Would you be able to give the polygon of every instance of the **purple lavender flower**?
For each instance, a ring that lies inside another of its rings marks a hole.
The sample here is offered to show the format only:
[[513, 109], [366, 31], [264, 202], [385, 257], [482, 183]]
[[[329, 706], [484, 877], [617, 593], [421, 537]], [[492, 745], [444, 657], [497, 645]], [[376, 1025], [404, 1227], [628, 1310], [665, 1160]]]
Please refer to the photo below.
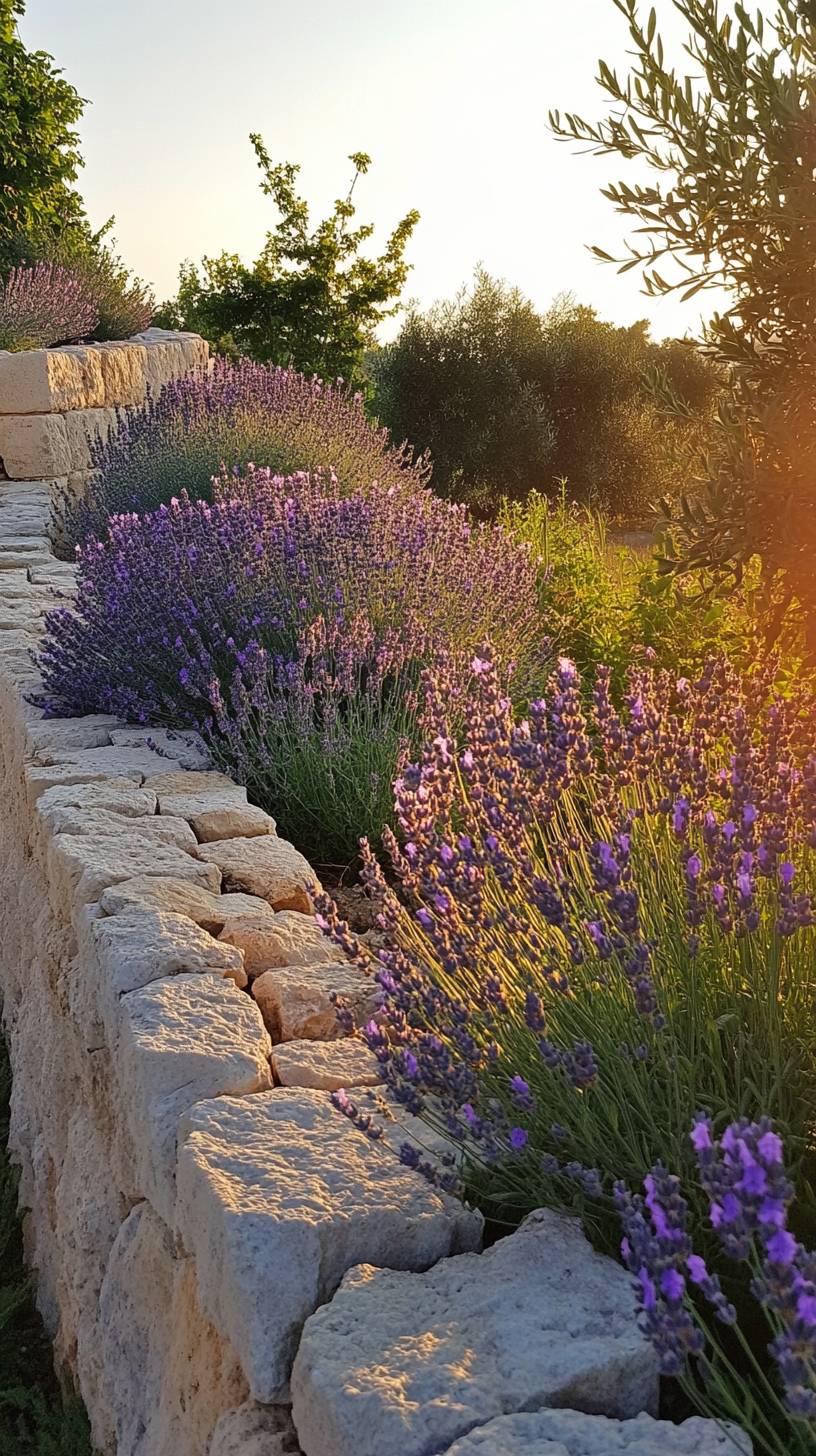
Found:
[[75, 341], [87, 337], [93, 330], [99, 318], [98, 298], [88, 281], [76, 272], [56, 264], [44, 262], [31, 267], [13, 268], [0, 283], [0, 348], [7, 350], [22, 350]]

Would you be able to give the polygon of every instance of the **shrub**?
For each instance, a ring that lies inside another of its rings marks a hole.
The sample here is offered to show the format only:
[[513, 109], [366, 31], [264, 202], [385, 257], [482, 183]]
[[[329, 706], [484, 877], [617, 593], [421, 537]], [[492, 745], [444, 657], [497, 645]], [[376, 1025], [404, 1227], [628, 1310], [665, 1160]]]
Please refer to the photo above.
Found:
[[98, 321], [98, 301], [93, 290], [83, 278], [75, 272], [55, 264], [41, 263], [31, 267], [12, 268], [0, 285], [0, 348], [17, 351], [81, 339], [90, 333]]
[[88, 497], [79, 500], [66, 492], [56, 506], [55, 542], [60, 552], [67, 555], [88, 535], [104, 533], [109, 516], [132, 511], [150, 511], [186, 491], [191, 499], [211, 499], [212, 479], [224, 465], [255, 463], [283, 474], [330, 467], [346, 490], [369, 487], [373, 482], [401, 489], [416, 487], [427, 475], [427, 461], [413, 461], [409, 449], [391, 447], [386, 430], [377, 430], [366, 421], [361, 396], [290, 371], [242, 360], [236, 364], [218, 360], [210, 371], [172, 381], [140, 409], [130, 411], [107, 441], [97, 446], [94, 455], [95, 474]]
[[[446, 708], [452, 687], [444, 658], [427, 676], [427, 718], [434, 726], [418, 762], [405, 766], [395, 788], [401, 842], [386, 833], [400, 894], [389, 888], [372, 852], [364, 845], [365, 875], [383, 897], [387, 947], [377, 954], [384, 1018], [365, 1032], [396, 1097], [461, 1145], [470, 1182], [497, 1219], [514, 1219], [543, 1202], [586, 1208], [601, 1241], [614, 1245], [611, 1193], [616, 1179], [634, 1188], [658, 1161], [688, 1181], [694, 1166], [688, 1131], [701, 1109], [719, 1130], [733, 1118], [772, 1117], [787, 1142], [798, 1196], [793, 1227], [816, 1233], [814, 1122], [816, 1114], [816, 1050], [812, 1030], [816, 935], [812, 902], [816, 864], [816, 757], [812, 752], [813, 701], [779, 699], [771, 690], [773, 664], [742, 679], [723, 660], [711, 663], [695, 683], [646, 668], [632, 669], [623, 715], [611, 705], [608, 672], [600, 669], [587, 722], [577, 672], [567, 659], [524, 719], [515, 717], [487, 648], [474, 659], [462, 734]], [[326, 900], [324, 924], [342, 947], [369, 963]], [[698, 1202], [690, 1208], [690, 1237], [717, 1260]]]
[[98, 341], [127, 339], [148, 329], [156, 312], [155, 299], [146, 284], [131, 274], [109, 247], [97, 246], [78, 253], [71, 264], [97, 300], [98, 318], [92, 334], [93, 339]]
[[[734, 592], [729, 602], [684, 600], [660, 569], [656, 552], [617, 544], [600, 512], [568, 500], [564, 491], [555, 499], [533, 491], [524, 502], [504, 502], [498, 520], [515, 539], [529, 544], [538, 563], [538, 604], [549, 635], [563, 654], [573, 659], [588, 685], [601, 663], [609, 667], [614, 695], [622, 693], [634, 654], [679, 674], [698, 674], [712, 654], [725, 650], [732, 662], [747, 664], [755, 659], [759, 641], [751, 608], [755, 574], [749, 573], [740, 592]], [[788, 640], [787, 676], [798, 668], [793, 635]]]
[[[396, 340], [369, 357], [377, 410], [396, 438], [411, 438], [430, 450], [434, 464], [434, 484], [442, 494], [469, 501], [485, 513], [496, 512], [503, 496], [522, 500], [531, 489], [552, 492], [565, 479], [571, 496], [620, 517], [639, 520], [662, 491], [675, 495], [683, 484], [670, 448], [697, 435], [700, 421], [709, 414], [719, 378], [697, 351], [676, 341], [653, 342], [643, 321], [623, 329], [599, 319], [593, 310], [562, 296], [542, 315], [520, 293], [479, 270], [472, 289], [423, 313], [411, 309]], [[662, 371], [688, 412], [685, 421], [669, 423], [659, 417], [647, 372]]]
[[525, 548], [517, 546], [498, 528], [473, 527], [464, 509], [442, 505], [428, 492], [380, 488], [344, 496], [335, 477], [280, 477], [262, 468], [218, 480], [212, 504], [183, 497], [142, 518], [123, 515], [112, 520], [105, 540], [90, 540], [80, 551], [77, 605], [52, 613], [41, 661], [47, 689], [64, 712], [109, 711], [127, 719], [198, 728], [221, 765], [245, 782], [300, 848], [323, 864], [353, 859], [360, 830], [376, 835], [389, 815], [391, 784], [400, 756], [416, 741], [421, 668], [443, 639], [455, 648], [485, 629], [493, 630], [504, 662], [516, 657], [519, 683], [527, 681], [543, 653], [536, 616], [533, 567]]

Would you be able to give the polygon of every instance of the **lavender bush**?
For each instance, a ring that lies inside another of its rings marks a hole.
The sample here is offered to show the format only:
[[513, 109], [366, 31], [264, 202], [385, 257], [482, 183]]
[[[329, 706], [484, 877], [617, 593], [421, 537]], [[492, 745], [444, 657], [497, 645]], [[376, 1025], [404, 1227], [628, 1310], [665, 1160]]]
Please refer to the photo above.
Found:
[[[382, 1019], [365, 1030], [395, 1097], [461, 1146], [467, 1181], [495, 1218], [512, 1221], [540, 1203], [566, 1204], [585, 1214], [602, 1243], [613, 1247], [613, 1185], [637, 1187], [657, 1162], [690, 1180], [695, 1166], [687, 1130], [701, 1107], [718, 1129], [734, 1119], [772, 1118], [787, 1142], [801, 1223], [813, 1228], [816, 1107], [814, 868], [816, 785], [812, 702], [774, 697], [772, 664], [743, 680], [723, 661], [711, 663], [695, 683], [646, 666], [632, 671], [621, 714], [611, 704], [608, 671], [600, 669], [587, 722], [577, 672], [563, 658], [545, 696], [516, 717], [489, 648], [475, 657], [466, 705], [450, 717], [451, 670], [444, 657], [425, 675], [427, 740], [419, 761], [405, 766], [395, 788], [400, 840], [386, 834], [400, 893], [392, 890], [367, 846], [364, 875], [383, 898], [387, 945], [373, 966], [383, 992]], [[326, 898], [320, 907], [324, 928], [346, 952], [371, 963]], [[699, 1199], [690, 1207], [690, 1235], [714, 1259]], [[422, 1167], [422, 1153], [406, 1146], [405, 1160]], [[455, 1184], [451, 1169], [435, 1176]]]
[[537, 669], [543, 652], [535, 612], [532, 563], [526, 550], [513, 544], [498, 527], [474, 527], [464, 509], [439, 503], [429, 492], [386, 489], [345, 494], [335, 475], [284, 477], [254, 467], [216, 480], [212, 502], [179, 499], [144, 517], [116, 516], [103, 540], [92, 539], [79, 550], [79, 588], [75, 606], [52, 613], [41, 663], [48, 692], [57, 711], [107, 711], [131, 720], [198, 728], [217, 760], [277, 816], [284, 831], [319, 863], [346, 863], [355, 856], [360, 828], [375, 835], [389, 816], [392, 782], [400, 757], [416, 744], [421, 672], [442, 641], [459, 650], [473, 632], [492, 630], [504, 661], [516, 658], [519, 684]]
[[17, 351], [42, 347], [83, 338], [90, 334], [98, 322], [99, 314], [98, 300], [90, 283], [72, 270], [52, 263], [40, 263], [31, 267], [13, 268], [0, 283], [0, 349]]
[[256, 464], [282, 474], [331, 468], [346, 491], [367, 488], [375, 482], [385, 488], [416, 489], [424, 483], [430, 470], [426, 459], [414, 461], [407, 447], [392, 448], [386, 431], [373, 427], [366, 418], [361, 396], [286, 369], [263, 365], [244, 359], [235, 364], [219, 359], [209, 371], [167, 383], [158, 397], [122, 419], [118, 430], [98, 446], [93, 460], [96, 473], [88, 498], [79, 500], [67, 494], [57, 503], [54, 536], [60, 554], [72, 558], [75, 547], [92, 534], [103, 535], [110, 516], [133, 511], [150, 511], [186, 491], [191, 499], [212, 499], [212, 478], [226, 466]]

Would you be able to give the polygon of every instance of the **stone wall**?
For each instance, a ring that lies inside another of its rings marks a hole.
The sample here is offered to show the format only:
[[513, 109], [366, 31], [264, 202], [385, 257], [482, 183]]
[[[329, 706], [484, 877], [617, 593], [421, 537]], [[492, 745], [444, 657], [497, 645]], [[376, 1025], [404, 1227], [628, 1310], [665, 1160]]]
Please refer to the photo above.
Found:
[[[431, 1186], [396, 1155], [407, 1131], [385, 1106], [384, 1137], [374, 1141], [332, 1108], [327, 1089], [348, 1086], [383, 1109], [376, 1064], [358, 1038], [341, 1039], [330, 996], [340, 990], [361, 1020], [372, 1013], [372, 983], [328, 948], [311, 919], [312, 870], [238, 785], [209, 769], [196, 745], [181, 736], [129, 726], [106, 716], [46, 720], [32, 701], [41, 686], [33, 659], [55, 591], [70, 595], [75, 568], [52, 557], [47, 536], [53, 478], [68, 479], [80, 458], [71, 445], [97, 427], [101, 412], [142, 399], [146, 383], [204, 361], [202, 341], [150, 331], [139, 342], [0, 357], [0, 454], [6, 471], [0, 489], [0, 989], [13, 1073], [11, 1151], [18, 1166], [27, 1255], [59, 1364], [80, 1388], [98, 1450], [110, 1456], [417, 1456], [551, 1451], [556, 1456], [611, 1452], [723, 1454], [727, 1438], [707, 1421], [665, 1428], [651, 1418], [658, 1390], [654, 1359], [636, 1327], [632, 1292], [623, 1270], [592, 1253], [573, 1221], [541, 1213], [480, 1258], [481, 1218]], [[574, 1405], [590, 1415], [517, 1416], [549, 1405]]]

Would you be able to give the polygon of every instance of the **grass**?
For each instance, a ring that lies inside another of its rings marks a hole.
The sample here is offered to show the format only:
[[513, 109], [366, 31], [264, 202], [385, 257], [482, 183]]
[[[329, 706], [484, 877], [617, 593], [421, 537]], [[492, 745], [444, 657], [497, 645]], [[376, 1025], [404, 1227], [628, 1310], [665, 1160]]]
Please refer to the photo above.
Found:
[[78, 1399], [62, 1392], [53, 1368], [51, 1346], [33, 1299], [32, 1282], [24, 1266], [21, 1228], [17, 1211], [17, 1177], [7, 1153], [11, 1075], [6, 1050], [0, 1036], [0, 1451], [5, 1456], [92, 1456], [88, 1419]]

